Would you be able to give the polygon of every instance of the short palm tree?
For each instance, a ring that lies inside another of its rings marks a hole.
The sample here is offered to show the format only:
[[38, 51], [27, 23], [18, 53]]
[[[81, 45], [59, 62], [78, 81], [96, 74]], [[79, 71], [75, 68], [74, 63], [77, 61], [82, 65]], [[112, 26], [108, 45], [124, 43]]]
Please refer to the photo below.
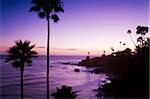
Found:
[[32, 62], [32, 57], [37, 57], [36, 54], [37, 56], [37, 52], [32, 50], [35, 46], [36, 45], [31, 45], [30, 47], [30, 41], [27, 41], [23, 42], [20, 40], [18, 41], [16, 41], [14, 46], [9, 48], [8, 53], [8, 57], [6, 61], [7, 62], [9, 62], [10, 61], [13, 67], [14, 66], [16, 68], [20, 68], [21, 80], [21, 99], [23, 99], [24, 96], [23, 91], [23, 76], [25, 65], [30, 66], [31, 66]]
[[56, 13], [60, 12], [64, 12], [63, 6], [63, 2], [60, 0], [32, 0], [32, 2], [31, 2], [33, 6], [30, 8], [30, 12], [36, 12], [40, 18], [48, 20], [47, 21], [48, 30], [47, 43], [47, 99], [49, 99], [49, 47], [50, 31], [50, 19], [51, 19], [55, 22], [57, 22], [59, 19], [58, 15]]
[[55, 97], [55, 99], [74, 99], [78, 96], [77, 95], [76, 93], [78, 92], [73, 92], [72, 89], [73, 88], [68, 86], [62, 85], [62, 88], [57, 88], [57, 92], [55, 94], [55, 92], [51, 95]]

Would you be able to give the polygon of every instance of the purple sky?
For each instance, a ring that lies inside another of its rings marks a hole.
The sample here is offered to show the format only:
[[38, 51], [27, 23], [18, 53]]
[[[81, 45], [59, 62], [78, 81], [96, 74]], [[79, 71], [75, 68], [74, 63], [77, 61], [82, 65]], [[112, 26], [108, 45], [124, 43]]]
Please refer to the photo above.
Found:
[[[60, 22], [56, 23], [51, 22], [51, 35], [50, 40], [51, 54], [71, 55], [80, 54], [87, 54], [87, 51], [89, 51], [93, 54], [98, 54], [105, 50], [109, 52], [112, 45], [116, 50], [120, 49], [124, 49], [119, 44], [120, 41], [126, 43], [126, 47], [133, 48], [133, 44], [126, 32], [129, 28], [135, 33], [131, 34], [136, 42], [135, 28], [139, 25], [148, 25], [148, 20], [149, 0], [64, 0], [64, 8], [65, 12], [59, 14], [60, 18]], [[1, 28], [2, 28], [0, 32], [1, 36], [2, 44], [0, 44], [0, 53], [2, 53], [9, 47], [13, 45], [13, 41], [19, 39], [26, 40], [30, 40], [33, 44], [36, 43], [38, 51], [41, 54], [45, 53], [46, 49], [45, 50], [46, 45], [47, 31], [46, 20], [39, 19], [35, 13], [30, 13], [28, 12], [31, 6], [31, 0], [1, 0], [1, 16], [0, 14], [1, 22]]]

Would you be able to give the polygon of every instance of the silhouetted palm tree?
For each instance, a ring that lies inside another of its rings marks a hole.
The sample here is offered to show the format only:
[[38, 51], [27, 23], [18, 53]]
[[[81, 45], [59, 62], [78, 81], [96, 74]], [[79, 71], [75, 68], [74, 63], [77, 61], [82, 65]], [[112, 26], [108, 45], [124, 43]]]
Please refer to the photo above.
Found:
[[122, 51], [122, 42], [120, 40], [119, 44], [120, 42], [120, 48]]
[[114, 48], [112, 47], [109, 48], [113, 51], [111, 52], [114, 52]]
[[126, 43], [123, 43], [124, 48], [125, 50]]
[[59, 18], [56, 13], [60, 12], [64, 12], [63, 6], [63, 2], [60, 0], [32, 0], [32, 2], [31, 2], [33, 5], [30, 10], [30, 12], [36, 12], [40, 18], [43, 18], [47, 20], [48, 31], [47, 42], [47, 99], [49, 99], [49, 46], [50, 30], [49, 28], [50, 24], [50, 19], [51, 19], [55, 22], [56, 22], [60, 19]]
[[62, 85], [62, 88], [57, 88], [57, 92], [55, 94], [55, 92], [51, 95], [55, 97], [55, 99], [74, 99], [78, 96], [77, 95], [76, 93], [78, 92], [73, 92], [72, 89], [73, 88], [68, 86]]
[[21, 99], [23, 99], [23, 76], [25, 65], [30, 66], [31, 66], [32, 62], [32, 57], [38, 57], [36, 56], [37, 52], [32, 50], [35, 46], [36, 45], [31, 45], [30, 47], [30, 41], [27, 41], [23, 42], [20, 40], [15, 42], [16, 45], [15, 45], [8, 50], [8, 57], [6, 61], [4, 62], [8, 62], [10, 61], [13, 67], [14, 66], [16, 68], [20, 68], [21, 80], [20, 78], [21, 82]]
[[136, 48], [136, 45], [132, 38], [130, 34], [132, 33], [131, 30], [128, 30], [127, 32], [129, 35], [132, 41]]

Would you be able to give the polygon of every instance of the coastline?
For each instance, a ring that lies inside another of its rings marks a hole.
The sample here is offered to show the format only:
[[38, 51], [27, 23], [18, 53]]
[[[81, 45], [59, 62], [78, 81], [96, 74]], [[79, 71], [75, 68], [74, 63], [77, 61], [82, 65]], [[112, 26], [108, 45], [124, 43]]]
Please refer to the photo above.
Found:
[[[148, 47], [144, 47], [140, 49], [139, 48], [139, 52], [134, 53], [128, 48], [122, 51], [116, 52], [109, 55], [105, 55], [100, 57], [91, 58], [87, 57], [86, 59], [82, 60], [78, 63], [78, 66], [84, 66], [88, 68], [93, 67], [94, 67], [97, 69], [93, 70], [93, 72], [98, 74], [103, 72], [107, 74], [109, 77], [108, 79], [112, 82], [109, 84], [105, 84], [102, 89], [105, 95], [103, 95], [107, 98], [113, 98], [111, 97], [119, 98], [123, 98], [121, 97], [128, 98], [137, 98], [141, 97], [144, 98], [148, 98], [149, 96], [149, 87], [148, 89], [149, 83], [149, 53], [149, 49]], [[142, 80], [139, 79], [139, 77], [142, 77]]]

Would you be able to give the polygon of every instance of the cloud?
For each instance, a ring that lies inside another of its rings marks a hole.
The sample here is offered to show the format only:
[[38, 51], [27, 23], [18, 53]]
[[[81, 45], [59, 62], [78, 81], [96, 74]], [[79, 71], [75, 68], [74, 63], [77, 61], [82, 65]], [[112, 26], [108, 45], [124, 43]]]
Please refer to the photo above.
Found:
[[64, 49], [60, 48], [53, 47], [50, 49], [62, 50]]
[[75, 49], [71, 48], [73, 49], [64, 49], [67, 50], [77, 50], [79, 49]]
[[38, 48], [42, 48], [42, 49], [47, 47], [41, 46], [36, 47]]
[[79, 49], [69, 48], [66, 49], [62, 48], [57, 48], [53, 47], [52, 49], [61, 50], [77, 50]]

